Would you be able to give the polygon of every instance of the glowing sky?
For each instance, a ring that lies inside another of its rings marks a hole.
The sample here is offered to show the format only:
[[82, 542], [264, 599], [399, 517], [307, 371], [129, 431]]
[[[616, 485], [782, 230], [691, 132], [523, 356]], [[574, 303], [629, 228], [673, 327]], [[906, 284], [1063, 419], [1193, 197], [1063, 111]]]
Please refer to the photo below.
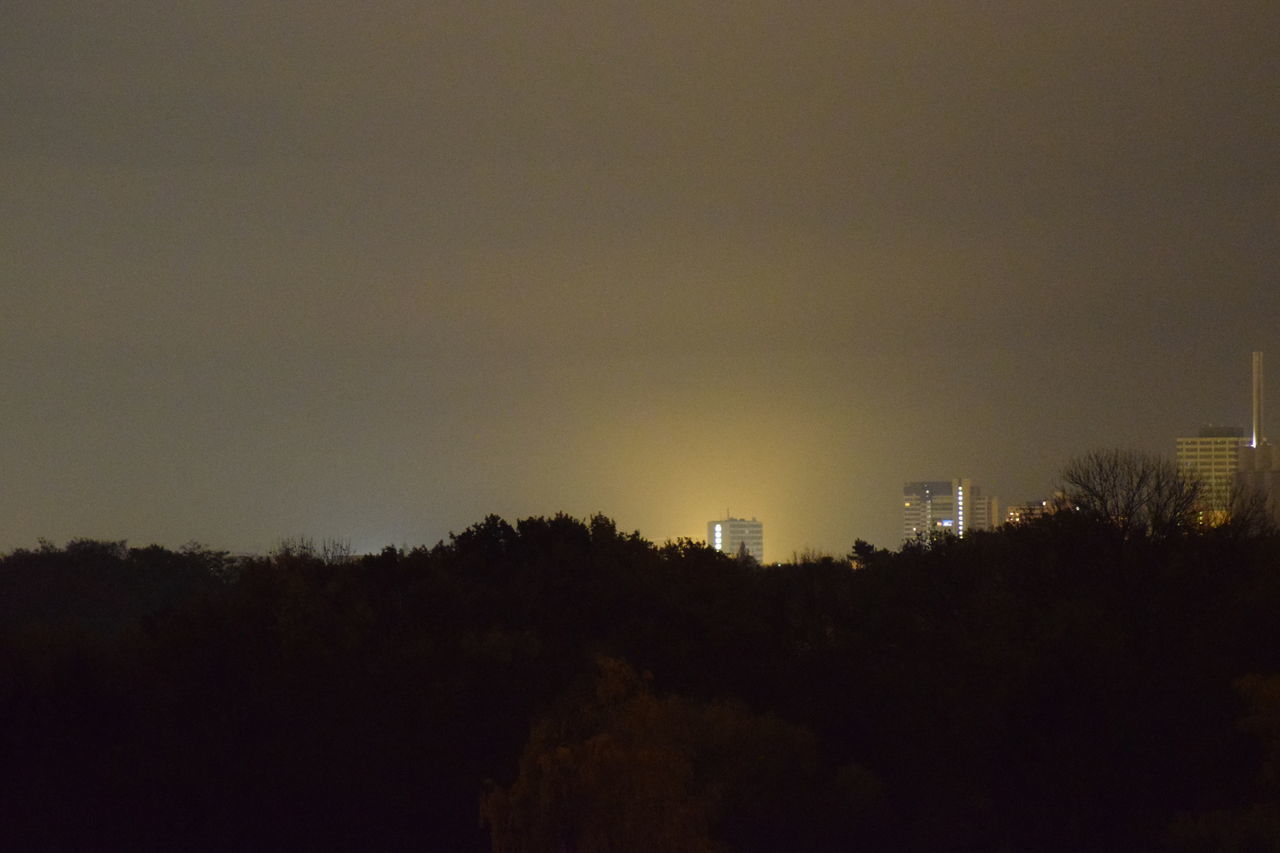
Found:
[[1267, 350], [1280, 377], [1280, 5], [1273, 2], [985, 3], [581, 2], [42, 2], [0, 4], [0, 549], [83, 536], [261, 551], [287, 535], [346, 538], [358, 549], [433, 542], [484, 517], [602, 511], [652, 539], [697, 536], [726, 510], [763, 520], [770, 560], [809, 547], [844, 553], [856, 537], [896, 546], [902, 482], [967, 476], [1008, 502], [1044, 496], [1068, 455], [1113, 444], [1162, 451], [1206, 422], [1248, 424], [1250, 351]]

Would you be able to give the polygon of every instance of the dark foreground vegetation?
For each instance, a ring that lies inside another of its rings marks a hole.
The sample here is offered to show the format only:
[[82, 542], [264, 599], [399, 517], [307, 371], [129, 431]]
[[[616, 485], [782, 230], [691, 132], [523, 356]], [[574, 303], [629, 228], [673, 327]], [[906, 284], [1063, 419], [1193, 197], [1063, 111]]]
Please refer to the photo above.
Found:
[[245, 562], [192, 546], [179, 552], [89, 541], [12, 553], [0, 561], [1, 821], [9, 849], [660, 851], [1277, 849], [1280, 814], [1280, 541], [1272, 532], [1238, 526], [1146, 536], [1070, 511], [1002, 531], [888, 553], [859, 544], [850, 557], [761, 568], [683, 541], [658, 547], [604, 519], [529, 518], [512, 526], [494, 516], [434, 547], [352, 558], [299, 546]]

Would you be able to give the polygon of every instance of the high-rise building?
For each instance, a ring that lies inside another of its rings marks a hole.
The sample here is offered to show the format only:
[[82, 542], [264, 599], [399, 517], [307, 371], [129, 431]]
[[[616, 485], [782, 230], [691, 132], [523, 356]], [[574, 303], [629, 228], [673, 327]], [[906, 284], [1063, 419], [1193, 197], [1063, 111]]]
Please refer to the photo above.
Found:
[[762, 564], [764, 560], [763, 533], [763, 524], [755, 518], [747, 519], [729, 517], [724, 519], [711, 521], [707, 523], [707, 543], [716, 550], [734, 556], [746, 554]]
[[934, 533], [953, 532], [955, 523], [954, 502], [951, 481], [918, 481], [906, 483], [903, 488], [903, 541], [927, 540]]
[[1196, 437], [1176, 438], [1176, 463], [1180, 471], [1200, 482], [1203, 494], [1198, 509], [1200, 522], [1204, 524], [1219, 524], [1228, 517], [1236, 490], [1236, 480], [1240, 465], [1241, 449], [1247, 447], [1249, 442], [1242, 427], [1205, 426]]
[[1226, 521], [1236, 509], [1253, 500], [1264, 500], [1274, 518], [1280, 521], [1280, 455], [1266, 440], [1263, 429], [1263, 355], [1256, 351], [1252, 355], [1252, 415], [1250, 432], [1241, 427], [1204, 427], [1196, 438], [1176, 438], [1176, 461], [1179, 469], [1200, 481], [1203, 490], [1198, 512], [1201, 524], [1215, 525]]
[[991, 530], [999, 524], [998, 503], [995, 497], [982, 495], [981, 490], [966, 478], [945, 481], [919, 481], [905, 483], [903, 489], [903, 541], [927, 541], [934, 535], [951, 534], [962, 538], [969, 530]]

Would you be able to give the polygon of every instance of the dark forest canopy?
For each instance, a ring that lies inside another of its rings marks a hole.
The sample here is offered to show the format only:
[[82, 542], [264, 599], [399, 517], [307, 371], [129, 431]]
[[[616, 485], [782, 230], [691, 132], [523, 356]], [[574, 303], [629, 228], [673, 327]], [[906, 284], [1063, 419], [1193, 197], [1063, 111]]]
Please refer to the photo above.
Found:
[[3, 826], [23, 849], [138, 849], [725, 850], [891, 850], [1274, 849], [1280, 827], [1280, 539], [1264, 528], [1116, 533], [1104, 517], [1067, 511], [1025, 525], [888, 552], [859, 544], [850, 555], [762, 568], [687, 540], [656, 545], [602, 517], [488, 518], [435, 546], [360, 556], [294, 544], [266, 557], [239, 560], [193, 545], [178, 551], [81, 540], [0, 558], [0, 684]]

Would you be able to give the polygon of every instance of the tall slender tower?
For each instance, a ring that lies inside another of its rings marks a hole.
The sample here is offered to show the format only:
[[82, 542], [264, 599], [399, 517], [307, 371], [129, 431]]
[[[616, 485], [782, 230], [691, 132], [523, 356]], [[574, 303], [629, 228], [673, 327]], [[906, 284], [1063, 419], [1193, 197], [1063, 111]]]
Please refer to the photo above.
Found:
[[1264, 432], [1263, 383], [1262, 352], [1253, 352], [1252, 431], [1251, 443], [1241, 448], [1239, 456], [1239, 470], [1235, 482], [1237, 491], [1248, 500], [1261, 500], [1265, 505], [1274, 523], [1280, 524], [1280, 447], [1273, 446], [1268, 442]]
[[1265, 441], [1263, 430], [1263, 352], [1255, 351], [1252, 355], [1252, 438], [1250, 446], [1256, 448], [1262, 445]]

